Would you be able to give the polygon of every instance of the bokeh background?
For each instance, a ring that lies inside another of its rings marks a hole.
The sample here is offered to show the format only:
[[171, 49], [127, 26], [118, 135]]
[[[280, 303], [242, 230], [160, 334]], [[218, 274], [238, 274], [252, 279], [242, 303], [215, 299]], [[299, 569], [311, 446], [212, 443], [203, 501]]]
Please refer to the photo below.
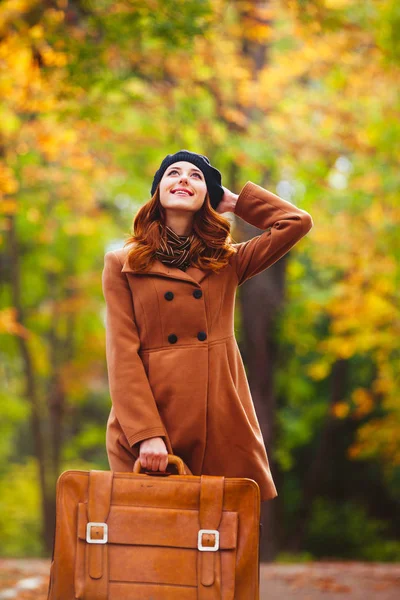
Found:
[[[263, 506], [263, 560], [302, 561], [330, 558], [400, 561], [400, 314], [399, 310], [400, 6], [398, 0], [95, 0], [3, 0], [0, 4], [0, 484], [0, 554], [4, 557], [49, 557], [53, 541], [56, 480], [64, 469], [109, 469], [105, 448], [105, 428], [110, 406], [105, 357], [105, 308], [101, 285], [104, 252], [123, 246], [137, 209], [150, 198], [151, 180], [164, 155], [184, 148], [207, 155], [223, 174], [223, 184], [237, 194], [249, 179], [310, 212], [314, 229], [280, 261], [238, 289], [235, 328], [280, 496]], [[235, 242], [261, 233], [229, 213]]]

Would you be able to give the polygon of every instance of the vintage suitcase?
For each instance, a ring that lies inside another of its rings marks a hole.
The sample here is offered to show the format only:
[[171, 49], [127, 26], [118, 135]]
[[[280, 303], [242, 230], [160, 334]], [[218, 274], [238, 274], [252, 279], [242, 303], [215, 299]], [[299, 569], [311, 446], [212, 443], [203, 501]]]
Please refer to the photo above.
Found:
[[48, 595], [49, 600], [259, 600], [259, 561], [260, 493], [258, 484], [253, 479], [187, 474], [184, 463], [177, 455], [168, 455], [168, 467], [166, 473], [147, 471], [142, 473], [139, 458], [135, 463], [132, 473], [95, 470], [87, 471], [69, 470], [62, 473], [57, 481], [56, 502], [56, 525]]

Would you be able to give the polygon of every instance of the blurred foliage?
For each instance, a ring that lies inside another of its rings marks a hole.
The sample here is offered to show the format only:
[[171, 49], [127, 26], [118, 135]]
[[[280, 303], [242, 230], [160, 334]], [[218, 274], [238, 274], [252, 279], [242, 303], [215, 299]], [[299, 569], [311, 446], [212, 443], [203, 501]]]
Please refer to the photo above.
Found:
[[40, 537], [40, 504], [39, 489], [37, 483], [37, 466], [34, 459], [29, 457], [23, 465], [15, 462], [9, 466], [8, 471], [3, 473], [0, 478], [0, 484], [2, 492], [0, 498], [0, 537], [2, 544], [2, 555], [15, 557], [34, 556], [41, 556], [42, 550], [42, 545]]
[[312, 562], [315, 558], [311, 553], [307, 552], [297, 553], [281, 552], [276, 556], [275, 561], [276, 563], [289, 564], [295, 564]]
[[[286, 540], [300, 519], [309, 468], [316, 455], [327, 424], [333, 425], [333, 439], [318, 492], [331, 500], [316, 500], [309, 515], [302, 556], [354, 556], [375, 560], [394, 560], [398, 554], [400, 478], [399, 275], [400, 256], [399, 145], [400, 8], [396, 0], [272, 0], [268, 3], [218, 0], [78, 1], [4, 0], [0, 6], [0, 254], [1, 276], [0, 315], [0, 479], [4, 490], [0, 523], [3, 556], [41, 553], [41, 522], [45, 517], [41, 495], [51, 502], [57, 475], [66, 468], [108, 468], [105, 450], [105, 427], [109, 405], [105, 358], [104, 303], [101, 291], [101, 272], [105, 250], [122, 246], [137, 208], [148, 199], [153, 175], [164, 155], [184, 147], [206, 154], [224, 174], [226, 187], [253, 180], [311, 212], [314, 229], [289, 255], [286, 302], [275, 328], [280, 350], [276, 376], [277, 408], [277, 437], [273, 454], [281, 483], [282, 540]], [[337, 361], [345, 362], [347, 377], [341, 398], [331, 397]], [[34, 432], [34, 413], [41, 415], [42, 461], [38, 461], [37, 436]], [[241, 318], [235, 314], [235, 332], [240, 342]], [[283, 541], [281, 557], [291, 557]], [[60, 435], [55, 434], [54, 422], [60, 422]], [[243, 51], [256, 46], [254, 56]], [[34, 476], [35, 468], [46, 481]]]
[[375, 561], [400, 561], [400, 541], [390, 538], [392, 533], [388, 523], [382, 520], [371, 518], [364, 507], [349, 501], [339, 504], [324, 498], [317, 498], [314, 503], [312, 514], [309, 524], [306, 541], [306, 546], [313, 555], [325, 558], [339, 557], [347, 559], [357, 559]]

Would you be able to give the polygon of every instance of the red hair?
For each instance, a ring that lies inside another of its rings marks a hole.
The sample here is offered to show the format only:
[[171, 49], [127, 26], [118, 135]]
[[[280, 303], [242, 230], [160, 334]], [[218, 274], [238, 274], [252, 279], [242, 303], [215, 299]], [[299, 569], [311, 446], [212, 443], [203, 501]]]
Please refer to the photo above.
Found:
[[[192, 265], [204, 270], [211, 270], [217, 272], [227, 266], [229, 257], [237, 251], [231, 244], [232, 240], [230, 233], [231, 223], [219, 213], [212, 208], [208, 192], [202, 206], [194, 215], [192, 232], [195, 237], [190, 247], [189, 254]], [[165, 210], [159, 199], [159, 185], [152, 198], [140, 208], [133, 220], [133, 232], [125, 242], [124, 247], [130, 244], [135, 244], [128, 254], [129, 266], [135, 271], [144, 273], [148, 271], [155, 259], [154, 253], [160, 246], [161, 237], [159, 222], [165, 225]]]

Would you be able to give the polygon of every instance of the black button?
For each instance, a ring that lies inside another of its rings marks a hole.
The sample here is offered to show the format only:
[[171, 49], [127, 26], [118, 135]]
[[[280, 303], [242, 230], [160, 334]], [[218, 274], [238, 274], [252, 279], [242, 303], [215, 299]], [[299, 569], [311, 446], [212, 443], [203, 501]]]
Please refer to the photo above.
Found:
[[177, 337], [175, 334], [170, 334], [168, 337], [168, 341], [171, 343], [176, 343], [178, 338]]
[[172, 300], [174, 296], [173, 292], [169, 291], [164, 294], [165, 299], [170, 300]]
[[195, 289], [193, 292], [193, 296], [197, 299], [201, 298], [202, 296], [202, 290], [198, 289]]
[[207, 334], [205, 332], [201, 331], [197, 334], [197, 336], [200, 341], [204, 341], [207, 337]]

